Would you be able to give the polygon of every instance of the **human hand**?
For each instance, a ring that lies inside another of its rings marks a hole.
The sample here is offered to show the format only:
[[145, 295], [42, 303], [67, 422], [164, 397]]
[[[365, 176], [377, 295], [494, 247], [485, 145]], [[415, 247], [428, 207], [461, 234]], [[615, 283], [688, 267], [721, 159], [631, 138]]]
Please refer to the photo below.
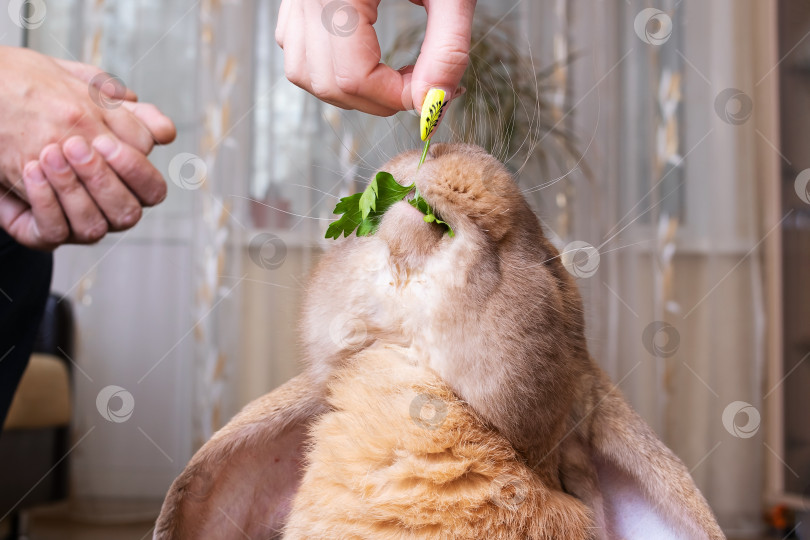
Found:
[[[86, 243], [99, 240], [108, 230], [123, 230], [135, 224], [141, 216], [141, 207], [156, 204], [165, 197], [166, 185], [161, 175], [146, 158], [155, 143], [164, 144], [172, 141], [176, 133], [173, 123], [151, 104], [135, 103], [135, 94], [97, 68], [80, 63], [54, 60], [30, 50], [0, 47], [0, 158], [0, 226], [26, 246], [48, 249], [64, 242]], [[47, 187], [29, 178], [37, 172], [43, 172]]]
[[410, 0], [415, 4], [424, 6], [428, 16], [425, 38], [416, 64], [395, 70], [381, 62], [381, 48], [374, 28], [379, 0], [282, 0], [275, 37], [284, 52], [285, 74], [290, 81], [326, 102], [345, 109], [355, 109], [382, 116], [389, 116], [399, 111], [420, 108], [429, 89], [436, 87], [445, 90], [448, 100], [457, 94], [457, 88], [468, 63], [475, 0]]
[[71, 234], [70, 226], [54, 191], [37, 162], [31, 162], [24, 171], [22, 180], [28, 201], [23, 200], [20, 196], [9, 188], [0, 185], [0, 227], [19, 243], [32, 249], [51, 250], [62, 244], [69, 242]]

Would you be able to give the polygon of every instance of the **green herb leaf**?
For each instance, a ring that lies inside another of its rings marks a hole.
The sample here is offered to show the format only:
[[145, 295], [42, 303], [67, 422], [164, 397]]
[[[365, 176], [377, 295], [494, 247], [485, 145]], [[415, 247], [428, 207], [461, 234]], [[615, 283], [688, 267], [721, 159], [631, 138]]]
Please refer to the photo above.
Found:
[[432, 208], [425, 199], [423, 199], [417, 190], [414, 198], [409, 201], [409, 203], [425, 215], [424, 221], [428, 223], [435, 223], [444, 226], [447, 230], [448, 235], [451, 237], [455, 236], [453, 229], [444, 221], [438, 218]]
[[431, 215], [435, 218], [435, 223], [439, 224], [440, 225], [444, 225], [447, 229], [447, 233], [451, 238], [455, 236], [455, 234], [452, 228], [445, 221], [438, 219], [435, 215]]
[[373, 234], [376, 230], [379, 225], [379, 220], [365, 219], [360, 224], [357, 230], [357, 236], [367, 236]]
[[[395, 203], [405, 199], [410, 192], [414, 189], [414, 185], [403, 186], [396, 182], [392, 175], [386, 172], [379, 172], [362, 193], [358, 193], [340, 199], [334, 210], [334, 214], [343, 214], [339, 219], [329, 225], [325, 237], [337, 239], [342, 235], [346, 237], [356, 230], [357, 236], [367, 236], [375, 233], [385, 212]], [[425, 215], [425, 222], [433, 222], [446, 226], [450, 236], [454, 236], [452, 229], [437, 217], [430, 206], [419, 194], [417, 189], [416, 196], [408, 202]]]
[[366, 219], [369, 215], [371, 211], [376, 210], [376, 200], [378, 195], [377, 178], [381, 173], [379, 173], [369, 184], [361, 195], [359, 202], [359, 206], [363, 219]]
[[362, 220], [361, 212], [359, 206], [359, 201], [362, 195], [358, 193], [350, 196], [341, 198], [334, 210], [333, 214], [344, 214], [341, 218], [330, 224], [326, 232], [325, 238], [332, 238], [336, 239], [340, 238], [341, 234], [345, 237], [349, 236], [358, 226]]
[[[375, 199], [370, 208], [376, 213], [382, 214], [395, 203], [404, 199], [414, 188], [414, 184], [407, 186], [403, 186], [396, 182], [392, 175], [386, 172], [379, 172], [372, 181], [365, 191], [363, 196], [367, 195], [370, 187], [373, 192]], [[363, 208], [363, 202], [361, 197], [361, 211]]]
[[390, 173], [384, 172], [379, 172], [366, 188], [364, 192], [341, 198], [334, 211], [335, 214], [343, 214], [343, 216], [328, 227], [325, 237], [337, 239], [342, 233], [345, 238], [357, 229], [357, 236], [366, 236], [376, 232], [383, 214], [395, 203], [405, 198], [415, 185], [405, 186], [398, 184]]

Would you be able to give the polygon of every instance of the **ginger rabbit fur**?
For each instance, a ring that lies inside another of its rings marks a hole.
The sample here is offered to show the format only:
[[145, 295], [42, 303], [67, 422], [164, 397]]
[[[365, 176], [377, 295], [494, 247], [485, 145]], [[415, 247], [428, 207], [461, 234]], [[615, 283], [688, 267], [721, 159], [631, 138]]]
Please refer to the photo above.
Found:
[[312, 444], [305, 473], [294, 502], [285, 531], [284, 540], [323, 539], [437, 540], [489, 538], [495, 540], [558, 539], [583, 540], [590, 537], [592, 525], [588, 509], [572, 496], [549, 488], [521, 461], [510, 444], [500, 434], [486, 427], [468, 406], [457, 398], [442, 380], [427, 369], [414, 364], [396, 347], [374, 347], [356, 356], [335, 375], [329, 386], [328, 402], [332, 410], [319, 418], [310, 431]]

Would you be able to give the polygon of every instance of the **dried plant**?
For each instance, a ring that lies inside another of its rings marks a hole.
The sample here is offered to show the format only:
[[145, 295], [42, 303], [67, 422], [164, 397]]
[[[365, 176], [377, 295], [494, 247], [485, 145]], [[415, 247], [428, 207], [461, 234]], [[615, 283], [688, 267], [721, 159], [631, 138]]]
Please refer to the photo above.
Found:
[[[559, 170], [568, 170], [571, 165], [582, 161], [576, 138], [566, 124], [565, 111], [554, 103], [566, 101], [564, 83], [558, 83], [560, 72], [573, 60], [573, 56], [541, 70], [537, 70], [527, 49], [521, 52], [513, 45], [515, 32], [507, 23], [488, 16], [477, 14], [472, 31], [472, 47], [469, 65], [461, 82], [466, 91], [448, 111], [444, 123], [451, 130], [453, 140], [478, 144], [505, 163], [513, 172], [518, 173], [534, 160], [543, 173], [548, 173], [550, 163], [555, 163]], [[389, 64], [397, 60], [413, 60], [424, 38], [424, 24], [417, 24], [399, 34], [385, 58]]]

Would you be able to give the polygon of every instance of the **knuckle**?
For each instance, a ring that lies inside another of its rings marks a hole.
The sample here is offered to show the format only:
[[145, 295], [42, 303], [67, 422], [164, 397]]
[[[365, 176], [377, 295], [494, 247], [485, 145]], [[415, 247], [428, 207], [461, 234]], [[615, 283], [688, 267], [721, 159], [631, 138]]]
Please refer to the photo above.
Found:
[[296, 65], [290, 61], [285, 61], [284, 67], [285, 77], [292, 83], [299, 87], [304, 88], [306, 81], [304, 76], [303, 71], [300, 66]]
[[49, 175], [48, 178], [53, 188], [60, 198], [71, 197], [80, 193], [84, 188], [79, 183], [74, 175], [72, 173], [64, 175]]
[[[86, 168], [80, 171], [81, 181], [86, 187], [94, 191], [102, 191], [110, 187], [115, 181], [115, 177], [98, 156], [94, 156], [92, 160], [86, 165]], [[80, 185], [77, 181], [75, 185]]]
[[49, 244], [60, 244], [67, 240], [70, 231], [66, 224], [62, 223], [58, 224], [55, 224], [41, 230], [41, 237], [43, 241]]
[[165, 199], [167, 192], [167, 185], [159, 171], [145, 158], [138, 158], [135, 154], [127, 153], [126, 157], [122, 157], [115, 165], [116, 172], [121, 181], [128, 186], [133, 187], [142, 203], [147, 206], [155, 205]]
[[335, 78], [335, 83], [337, 87], [342, 93], [354, 96], [358, 95], [360, 91], [362, 83], [361, 84], [361, 79], [353, 75], [347, 75], [336, 73]]
[[134, 205], [123, 210], [114, 220], [113, 225], [116, 230], [125, 230], [134, 226], [140, 219], [142, 215], [142, 211], [140, 206]]
[[444, 69], [455, 74], [467, 67], [469, 60], [469, 55], [468, 51], [469, 41], [465, 47], [463, 40], [459, 39], [457, 40], [450, 40], [437, 46], [432, 52], [433, 64], [432, 69]]
[[76, 231], [76, 235], [78, 240], [85, 243], [93, 243], [98, 241], [103, 238], [108, 231], [108, 225], [106, 221], [103, 220], [94, 224], [83, 227]]
[[121, 180], [122, 182], [127, 183], [133, 179], [140, 176], [138, 164], [130, 157], [125, 157], [123, 158], [119, 157], [119, 160], [114, 164], [117, 175]]
[[66, 103], [59, 108], [62, 120], [70, 126], [77, 124], [84, 118], [86, 111], [80, 106], [74, 103]]
[[124, 179], [136, 172], [141, 161], [147, 161], [147, 159], [139, 149], [130, 142], [121, 139], [118, 143], [118, 147], [113, 154], [108, 154], [109, 157], [105, 158], [99, 151], [98, 156], [105, 169], [115, 174], [122, 179]]
[[313, 95], [323, 101], [333, 101], [337, 99], [340, 94], [339, 88], [313, 79], [310, 90]]

